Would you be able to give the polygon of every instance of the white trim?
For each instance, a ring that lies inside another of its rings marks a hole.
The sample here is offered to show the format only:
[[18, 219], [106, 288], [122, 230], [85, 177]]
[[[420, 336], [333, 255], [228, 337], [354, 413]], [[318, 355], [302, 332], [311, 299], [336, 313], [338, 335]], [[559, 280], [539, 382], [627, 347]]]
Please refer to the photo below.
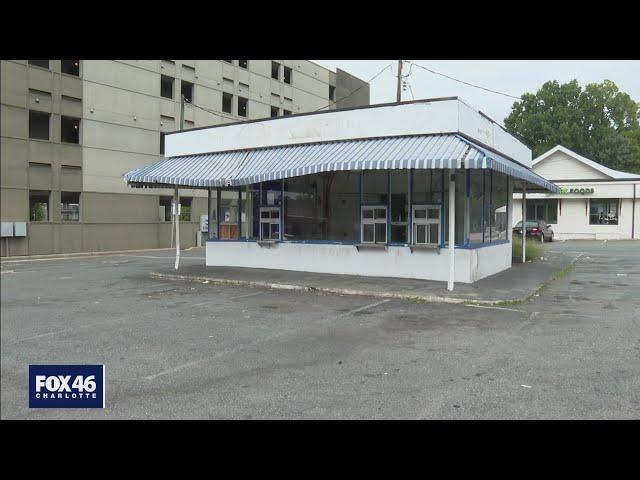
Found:
[[640, 179], [640, 175], [614, 170], [604, 166], [596, 162], [578, 154], [575, 152], [561, 145], [557, 145], [548, 151], [533, 160], [532, 167], [533, 168], [541, 162], [548, 158], [556, 152], [561, 152], [602, 173], [614, 179]]

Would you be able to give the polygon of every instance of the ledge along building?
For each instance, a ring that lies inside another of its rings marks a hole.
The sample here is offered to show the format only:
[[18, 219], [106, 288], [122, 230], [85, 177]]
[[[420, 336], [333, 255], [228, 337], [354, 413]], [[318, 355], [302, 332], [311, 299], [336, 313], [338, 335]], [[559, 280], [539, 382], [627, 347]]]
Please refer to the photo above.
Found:
[[177, 205], [180, 188], [201, 189], [208, 191], [208, 240], [206, 244], [206, 266], [230, 266], [448, 281], [449, 290], [455, 282], [470, 283], [509, 268], [512, 260], [511, 233], [513, 191], [558, 192], [558, 187], [531, 170], [531, 151], [492, 120], [456, 97], [450, 97], [320, 112], [179, 131], [166, 134], [165, 152], [167, 159], [124, 174], [124, 180], [133, 188], [171, 188]]

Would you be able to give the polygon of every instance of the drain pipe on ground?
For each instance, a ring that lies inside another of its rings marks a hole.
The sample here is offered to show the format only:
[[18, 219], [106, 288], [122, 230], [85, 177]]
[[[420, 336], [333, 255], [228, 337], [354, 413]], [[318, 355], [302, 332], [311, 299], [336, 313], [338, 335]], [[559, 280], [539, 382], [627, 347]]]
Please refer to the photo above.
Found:
[[180, 255], [180, 248], [179, 225], [180, 207], [178, 187], [176, 186], [174, 190], [173, 208], [174, 216], [175, 229], [176, 249], [176, 255], [174, 268], [177, 270], [179, 265]]

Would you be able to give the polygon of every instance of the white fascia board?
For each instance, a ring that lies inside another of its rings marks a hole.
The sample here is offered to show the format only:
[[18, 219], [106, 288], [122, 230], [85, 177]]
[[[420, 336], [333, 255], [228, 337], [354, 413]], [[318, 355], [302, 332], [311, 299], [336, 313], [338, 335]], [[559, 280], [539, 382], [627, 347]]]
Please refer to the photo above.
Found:
[[583, 156], [561, 145], [558, 145], [533, 160], [533, 167], [546, 159], [554, 153], [559, 151], [606, 175], [614, 179], [628, 179], [630, 180], [639, 178], [640, 175], [614, 170], [609, 168]]
[[292, 116], [185, 131], [167, 135], [165, 139], [165, 156], [169, 157], [274, 146], [367, 138], [423, 134], [460, 133], [517, 161], [527, 167], [531, 168], [531, 151], [493, 122], [458, 99], [437, 100], [373, 107], [306, 115]]

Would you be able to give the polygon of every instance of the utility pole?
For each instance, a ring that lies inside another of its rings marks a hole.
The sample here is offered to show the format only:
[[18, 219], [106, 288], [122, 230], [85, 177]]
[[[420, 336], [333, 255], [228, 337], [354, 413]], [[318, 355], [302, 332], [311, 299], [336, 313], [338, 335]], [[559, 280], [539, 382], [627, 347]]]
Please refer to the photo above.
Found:
[[399, 59], [398, 63], [397, 84], [397, 103], [401, 103], [401, 98], [402, 78], [402, 67], [403, 61]]

